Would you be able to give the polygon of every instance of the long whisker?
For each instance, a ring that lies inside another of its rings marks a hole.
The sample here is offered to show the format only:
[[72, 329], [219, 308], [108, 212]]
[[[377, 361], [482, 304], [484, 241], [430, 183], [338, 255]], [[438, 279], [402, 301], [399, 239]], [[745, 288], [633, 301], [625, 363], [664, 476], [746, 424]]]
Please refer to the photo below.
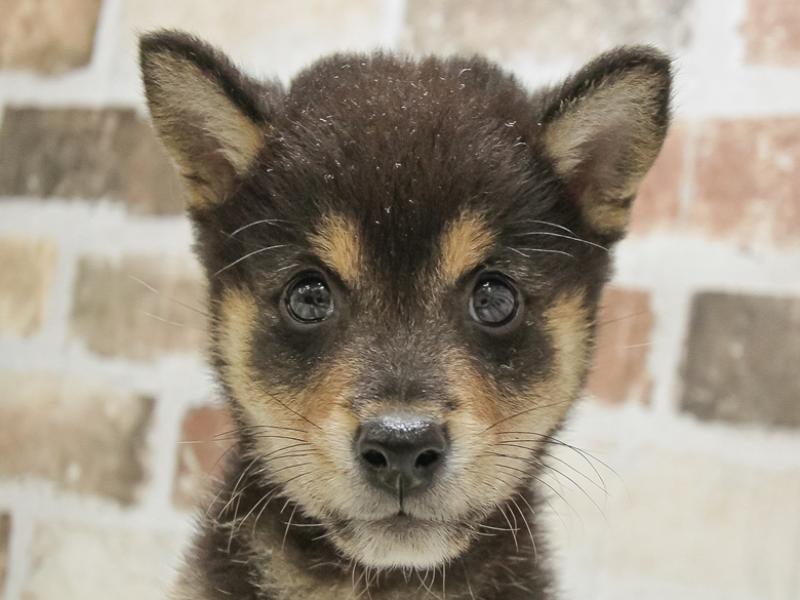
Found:
[[564, 251], [550, 249], [534, 248], [527, 247], [523, 248], [518, 248], [509, 246], [508, 249], [526, 258], [531, 258], [527, 253], [522, 251], [537, 253], [545, 253], [556, 254], [566, 256], [571, 258], [575, 258], [574, 255]]
[[564, 404], [570, 402], [566, 400], [558, 402], [544, 405], [539, 405], [523, 410], [495, 422], [478, 433], [479, 435], [488, 431], [503, 423], [516, 418], [520, 416], [534, 411]]
[[608, 248], [599, 244], [577, 237], [561, 234], [550, 232], [528, 232], [524, 233], [516, 234], [517, 237], [547, 236], [571, 240], [586, 244], [590, 246], [598, 248], [606, 252], [610, 252]]
[[232, 262], [213, 273], [212, 278], [215, 278], [222, 273], [251, 257], [265, 252], [277, 249], [287, 247], [287, 244], [278, 244], [275, 245], [264, 247], [250, 252]]
[[252, 227], [262, 224], [266, 224], [273, 225], [279, 223], [290, 223], [290, 221], [283, 219], [259, 219], [261, 220], [254, 221], [240, 227], [229, 234], [227, 234], [229, 238], [232, 238], [243, 231]]
[[164, 298], [176, 304], [185, 308], [208, 318], [212, 317], [208, 312], [191, 305], [179, 300], [163, 294], [157, 289], [143, 280], [134, 276], [129, 274], [128, 278], [141, 285], [156, 295]]

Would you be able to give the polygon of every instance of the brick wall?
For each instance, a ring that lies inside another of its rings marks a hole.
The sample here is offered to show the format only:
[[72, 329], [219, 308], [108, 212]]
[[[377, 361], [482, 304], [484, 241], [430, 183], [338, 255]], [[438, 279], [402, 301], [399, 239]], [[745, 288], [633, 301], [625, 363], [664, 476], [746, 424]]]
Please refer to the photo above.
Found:
[[316, 56], [335, 49], [397, 48], [412, 52], [483, 52], [509, 66], [530, 86], [551, 81], [599, 50], [621, 42], [654, 42], [677, 56], [676, 124], [636, 206], [632, 236], [619, 247], [617, 273], [601, 318], [599, 355], [586, 399], [564, 436], [590, 455], [567, 450], [553, 459], [551, 518], [562, 584], [575, 599], [787, 600], [800, 598], [800, 186], [800, 4], [794, 0], [493, 0], [343, 0], [200, 2], [193, 0], [7, 0], [0, 23], [0, 587], [8, 600], [159, 599], [190, 529], [190, 510], [225, 446], [213, 436], [230, 428], [202, 359], [205, 322], [202, 287], [176, 180], [145, 121], [135, 59], [135, 33], [158, 25], [188, 28], [219, 44], [253, 72], [287, 77]]

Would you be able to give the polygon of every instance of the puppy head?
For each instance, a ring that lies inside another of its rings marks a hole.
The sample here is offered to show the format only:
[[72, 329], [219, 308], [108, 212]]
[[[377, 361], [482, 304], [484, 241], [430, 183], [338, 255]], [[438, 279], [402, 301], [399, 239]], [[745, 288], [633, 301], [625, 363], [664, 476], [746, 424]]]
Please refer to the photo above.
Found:
[[670, 62], [653, 48], [622, 48], [601, 56], [558, 87], [530, 96], [508, 75], [484, 60], [407, 60], [381, 55], [340, 55], [323, 60], [299, 75], [289, 87], [251, 81], [215, 50], [183, 33], [163, 32], [143, 37], [140, 61], [154, 125], [185, 179], [200, 255], [209, 275], [216, 365], [235, 410], [249, 451], [263, 464], [263, 476], [280, 486], [308, 517], [325, 522], [336, 545], [346, 555], [372, 567], [430, 567], [456, 557], [469, 546], [477, 524], [507, 503], [531, 478], [552, 434], [577, 396], [586, 373], [598, 294], [607, 276], [609, 247], [624, 234], [632, 198], [661, 146], [669, 119]]

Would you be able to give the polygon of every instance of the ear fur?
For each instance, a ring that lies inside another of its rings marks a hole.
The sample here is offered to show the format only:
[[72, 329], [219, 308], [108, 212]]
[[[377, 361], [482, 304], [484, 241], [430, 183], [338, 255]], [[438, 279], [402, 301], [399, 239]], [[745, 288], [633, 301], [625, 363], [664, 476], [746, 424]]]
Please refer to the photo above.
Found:
[[232, 189], [236, 178], [247, 171], [263, 146], [265, 135], [269, 129], [265, 89], [239, 72], [226, 56], [195, 37], [176, 31], [165, 30], [143, 35], [140, 40], [140, 63], [147, 101], [154, 126], [168, 152], [177, 165], [190, 191], [190, 205], [195, 208], [223, 202]]
[[600, 234], [614, 238], [622, 236], [627, 226], [631, 205], [641, 181], [660, 151], [670, 121], [671, 67], [669, 58], [655, 48], [644, 46], [618, 48], [602, 55], [587, 65], [558, 88], [547, 93], [543, 100], [544, 111], [541, 118], [544, 146], [558, 173], [565, 181], [579, 203], [585, 222]]

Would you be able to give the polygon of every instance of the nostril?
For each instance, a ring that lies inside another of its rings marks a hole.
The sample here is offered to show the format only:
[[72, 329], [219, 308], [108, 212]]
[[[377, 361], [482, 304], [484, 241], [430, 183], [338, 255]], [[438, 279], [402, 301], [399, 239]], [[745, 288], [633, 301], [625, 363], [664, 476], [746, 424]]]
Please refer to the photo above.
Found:
[[415, 468], [422, 469], [428, 468], [436, 464], [441, 459], [441, 453], [436, 450], [428, 449], [418, 455], [415, 461]]
[[362, 459], [370, 466], [376, 469], [384, 468], [388, 466], [388, 462], [386, 456], [378, 450], [372, 449], [368, 449], [361, 454]]

